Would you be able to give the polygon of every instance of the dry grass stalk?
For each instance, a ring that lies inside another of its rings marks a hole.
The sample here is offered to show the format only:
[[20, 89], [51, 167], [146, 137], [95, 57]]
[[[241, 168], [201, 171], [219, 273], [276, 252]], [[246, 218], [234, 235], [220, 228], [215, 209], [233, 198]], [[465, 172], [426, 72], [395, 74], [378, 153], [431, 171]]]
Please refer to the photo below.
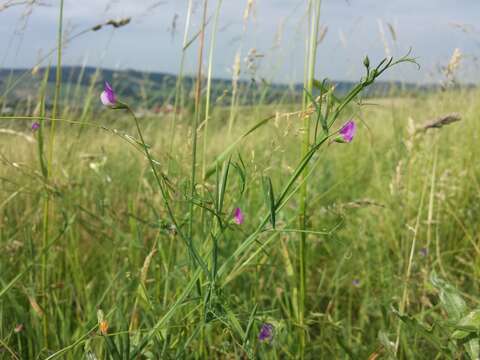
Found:
[[247, 3], [244, 12], [243, 18], [245, 25], [251, 15], [255, 16], [254, 14], [254, 10], [255, 0], [247, 0]]
[[119, 28], [128, 25], [131, 21], [131, 17], [127, 17], [117, 20], [112, 20], [114, 19], [109, 20], [105, 23], [96, 25], [91, 28], [92, 31], [96, 31], [100, 30], [103, 26], [111, 26], [115, 28]]
[[0, 129], [0, 134], [4, 134], [11, 135], [19, 136], [23, 138], [28, 142], [31, 143], [35, 143], [35, 139], [32, 137], [24, 133], [15, 131], [10, 129]]
[[456, 48], [453, 53], [449, 62], [446, 68], [445, 69], [445, 74], [448, 79], [453, 78], [460, 65], [463, 56], [461, 52], [458, 48]]
[[342, 204], [339, 206], [342, 208], [348, 208], [352, 209], [356, 208], [375, 207], [379, 207], [383, 208], [386, 206], [374, 200], [367, 198], [363, 198], [365, 199], [359, 199], [348, 203]]
[[452, 113], [429, 121], [422, 125], [417, 128], [417, 132], [424, 132], [428, 130], [429, 129], [438, 129], [455, 122], [457, 122], [461, 120], [461, 118], [460, 114], [456, 113]]
[[40, 1], [34, 0], [8, 0], [4, 3], [0, 5], [0, 12], [5, 10], [11, 7], [24, 5], [28, 7], [28, 11], [32, 7], [36, 5], [43, 6], [47, 6], [47, 4]]

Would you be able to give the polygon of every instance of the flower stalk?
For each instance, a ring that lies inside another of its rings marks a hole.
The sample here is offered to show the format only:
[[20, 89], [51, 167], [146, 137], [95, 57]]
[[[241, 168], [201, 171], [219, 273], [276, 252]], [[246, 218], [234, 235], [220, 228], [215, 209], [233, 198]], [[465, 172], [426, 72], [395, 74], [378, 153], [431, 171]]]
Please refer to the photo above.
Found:
[[[177, 233], [186, 244], [193, 263], [192, 265], [195, 269], [199, 265], [208, 276], [209, 273], [206, 265], [195, 248], [191, 238], [186, 236], [179, 225], [169, 200], [169, 196], [165, 184], [165, 179], [163, 174], [160, 174], [156, 167], [156, 163], [152, 157], [148, 146], [145, 141], [138, 119], [134, 112], [129, 105], [118, 100], [118, 97], [113, 89], [109, 84], [109, 91], [111, 91], [110, 100], [115, 98], [115, 102], [108, 102], [107, 106], [114, 110], [126, 110], [131, 117], [133, 118], [141, 145], [147, 158], [156, 182], [160, 190], [161, 195], [169, 217]], [[105, 96], [102, 91], [101, 99], [102, 103]], [[107, 91], [106, 86], [103, 92]]]
[[[300, 203], [299, 226], [300, 230], [304, 230], [300, 234], [300, 240], [298, 250], [298, 301], [297, 318], [299, 325], [299, 334], [300, 358], [304, 360], [305, 354], [306, 340], [305, 317], [306, 289], [306, 243], [307, 233], [304, 231], [307, 230], [308, 194], [307, 182], [305, 180], [300, 190]], [[309, 29], [310, 33], [307, 41], [305, 83], [305, 87], [310, 94], [312, 93], [317, 53], [321, 0], [310, 0], [308, 8], [309, 24]], [[302, 156], [304, 157], [310, 152], [310, 116], [304, 117], [304, 137], [302, 145]], [[309, 99], [305, 93], [303, 102], [304, 108], [305, 112], [309, 104]], [[307, 163], [305, 170], [302, 176], [305, 177], [308, 172]]]

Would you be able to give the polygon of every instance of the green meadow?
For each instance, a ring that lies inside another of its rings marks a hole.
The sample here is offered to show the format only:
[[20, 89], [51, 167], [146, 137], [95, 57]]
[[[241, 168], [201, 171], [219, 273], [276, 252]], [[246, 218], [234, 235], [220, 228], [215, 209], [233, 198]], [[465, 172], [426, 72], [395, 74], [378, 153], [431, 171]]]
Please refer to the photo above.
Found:
[[[0, 359], [480, 359], [479, 255], [480, 181], [478, 117], [480, 113], [480, 93], [475, 87], [437, 87], [426, 90], [393, 90], [380, 96], [363, 95], [394, 67], [416, 67], [416, 58], [410, 54], [376, 63], [359, 55], [358, 63], [364, 62], [364, 77], [348, 91], [337, 93], [333, 84], [317, 79], [320, 1], [310, 0], [307, 5], [308, 24], [304, 89], [295, 96], [270, 96], [268, 87], [243, 101], [247, 90], [235, 83], [226, 88], [229, 102], [218, 102], [209, 68], [213, 55], [203, 33], [215, 31], [215, 24], [207, 26], [206, 16], [191, 44], [198, 46], [198, 72], [186, 91], [181, 74], [167, 91], [173, 109], [157, 113], [145, 110], [145, 104], [114, 90], [123, 83], [94, 76], [88, 85], [61, 80], [62, 51], [54, 51], [51, 68], [45, 65], [37, 75], [33, 99], [18, 104], [0, 118]], [[3, 83], [3, 103], [16, 86], [28, 87], [31, 77]], [[104, 105], [104, 80], [110, 81], [114, 92]], [[345, 123], [354, 121], [353, 140], [345, 136]], [[62, 44], [62, 18], [60, 14], [58, 44]]]

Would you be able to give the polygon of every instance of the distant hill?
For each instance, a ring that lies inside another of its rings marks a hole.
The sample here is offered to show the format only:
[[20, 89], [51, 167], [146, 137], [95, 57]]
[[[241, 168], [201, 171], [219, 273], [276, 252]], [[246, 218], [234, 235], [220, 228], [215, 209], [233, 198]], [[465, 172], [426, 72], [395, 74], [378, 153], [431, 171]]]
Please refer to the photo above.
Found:
[[[177, 76], [171, 74], [156, 72], [145, 72], [133, 70], [123, 70], [99, 69], [91, 67], [65, 66], [62, 70], [62, 81], [64, 85], [64, 95], [71, 101], [75, 93], [80, 97], [84, 96], [88, 87], [94, 86], [101, 89], [103, 80], [107, 80], [113, 83], [117, 92], [123, 97], [141, 104], [146, 107], [151, 107], [169, 103], [173, 103], [174, 99]], [[261, 79], [254, 80], [240, 80], [238, 84], [239, 90], [239, 103], [246, 105], [253, 103], [293, 102], [300, 100], [303, 90], [303, 84], [273, 84]], [[45, 68], [41, 68], [33, 75], [30, 69], [0, 69], [0, 95], [14, 82], [18, 82], [7, 95], [7, 102], [16, 102], [29, 97], [35, 97], [46, 70]], [[400, 91], [426, 91], [438, 89], [437, 85], [420, 85], [409, 83], [379, 81], [371, 86], [365, 96], [383, 96]], [[225, 79], [212, 79], [212, 100], [223, 105], [229, 104], [231, 100], [232, 81]], [[338, 96], [344, 94], [357, 83], [347, 81], [333, 81]], [[195, 79], [190, 76], [185, 76], [182, 81], [184, 94], [191, 97], [194, 89]], [[55, 81], [56, 68], [52, 67], [49, 73], [48, 82], [52, 85]]]

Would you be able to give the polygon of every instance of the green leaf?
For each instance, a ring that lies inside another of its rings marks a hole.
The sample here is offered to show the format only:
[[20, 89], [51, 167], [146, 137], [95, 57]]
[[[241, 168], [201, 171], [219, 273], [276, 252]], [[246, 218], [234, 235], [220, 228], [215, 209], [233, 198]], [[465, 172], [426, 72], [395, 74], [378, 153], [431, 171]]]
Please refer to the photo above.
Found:
[[479, 343], [478, 338], [474, 338], [476, 339], [473, 339], [464, 344], [464, 346], [467, 352], [472, 360], [476, 360], [480, 359], [480, 347]]
[[326, 117], [323, 116], [321, 107], [322, 103], [322, 93], [320, 93], [320, 102], [317, 102], [311, 93], [306, 89], [304, 89], [305, 92], [313, 105], [314, 105], [317, 117], [316, 118], [315, 137], [315, 141], [316, 139], [318, 123], [321, 123], [323, 129], [326, 136], [328, 136], [328, 127]]
[[[471, 358], [475, 360], [480, 359], [480, 346], [478, 337], [478, 333], [480, 330], [480, 308], [472, 311], [458, 322], [456, 326], [457, 330], [452, 333], [451, 337], [456, 340], [461, 340], [466, 341], [463, 346]], [[473, 337], [469, 340], [468, 337]]]
[[396, 316], [400, 318], [401, 321], [406, 324], [407, 327], [414, 332], [418, 333], [420, 335], [439, 351], [443, 352], [444, 350], [443, 344], [443, 340], [438, 338], [433, 332], [433, 327], [429, 328], [427, 327], [416, 319], [405, 314], [400, 314], [396, 309], [392, 307], [392, 311]]
[[276, 222], [276, 210], [274, 194], [272, 182], [270, 177], [263, 177], [262, 182], [263, 180], [264, 195], [265, 193], [266, 202], [267, 206], [270, 210], [270, 221], [272, 225], [272, 226], [275, 230]]
[[104, 337], [107, 350], [110, 355], [112, 359], [117, 360], [122, 360], [122, 356], [121, 356], [117, 346], [114, 341], [113, 342], [112, 336], [106, 335]]
[[26, 265], [25, 269], [15, 276], [9, 283], [5, 285], [2, 280], [2, 287], [0, 290], [0, 299], [32, 268], [35, 266], [37, 260], [46, 253], [47, 253], [52, 246], [59, 240], [60, 240], [73, 223], [74, 223], [76, 215], [73, 215], [71, 219], [70, 219], [65, 223], [63, 228], [59, 234], [51, 241], [42, 248], [40, 250], [32, 260]]
[[468, 309], [466, 304], [456, 288], [437, 276], [436, 272], [431, 272], [430, 280], [434, 287], [438, 289], [440, 293], [440, 303], [447, 313], [451, 321], [452, 320], [459, 320], [466, 315]]
[[124, 359], [127, 360], [129, 360], [130, 350], [131, 345], [130, 340], [130, 336], [128, 320], [125, 324], [125, 330], [124, 332], [122, 341], [123, 345], [123, 351], [122, 349]]
[[156, 323], [153, 327], [143, 339], [140, 345], [137, 346], [130, 356], [130, 359], [136, 359], [146, 345], [153, 339], [155, 335], [163, 330], [166, 325], [176, 312], [183, 306], [185, 301], [194, 287], [202, 272], [202, 268], [198, 268], [192, 276], [189, 282], [183, 289], [183, 292], [179, 296], [175, 302], [169, 309]]
[[457, 330], [453, 332], [452, 337], [454, 339], [462, 339], [473, 333], [480, 331], [480, 308], [472, 311], [467, 315], [458, 321], [456, 326]]
[[378, 339], [381, 344], [387, 353], [388, 355], [388, 359], [396, 359], [395, 355], [396, 351], [395, 347], [395, 343], [391, 341], [390, 340], [387, 333], [383, 331], [379, 331], [378, 335]]
[[323, 79], [325, 80], [321, 81], [314, 79], [313, 82], [313, 86], [318, 89], [319, 89], [321, 93], [325, 93], [331, 91], [332, 89], [332, 98], [335, 102], [340, 103], [341, 101], [339, 98], [333, 95], [333, 89], [334, 87], [331, 83], [330, 85], [328, 79]]
[[245, 333], [242, 327], [238, 318], [228, 305], [229, 304], [224, 304], [224, 309], [226, 313], [226, 317], [228, 321], [228, 323], [232, 331], [241, 339], [245, 339]]
[[210, 166], [208, 170], [205, 175], [204, 180], [206, 180], [216, 172], [217, 165], [224, 161], [229, 155], [239, 144], [243, 140], [248, 136], [259, 128], [266, 124], [271, 120], [275, 118], [275, 114], [258, 122], [245, 133], [242, 135], [223, 151]]
[[258, 306], [256, 303], [250, 314], [249, 319], [243, 340], [243, 346], [246, 346], [247, 344], [248, 339], [252, 330], [256, 314]]
[[344, 338], [345, 336], [342, 334], [338, 333], [336, 336], [336, 338], [337, 342], [342, 349], [347, 353], [350, 359], [356, 359], [359, 357], [355, 355], [352, 349], [346, 342]]
[[221, 179], [217, 182], [217, 208], [216, 210], [220, 215], [223, 210], [223, 209], [225, 194], [227, 187], [227, 183], [231, 162], [231, 158], [229, 158], [222, 171]]
[[246, 172], [246, 168], [242, 158], [240, 154], [238, 154], [239, 162], [233, 162], [232, 165], [238, 174], [240, 179], [240, 196], [243, 196], [244, 193], [246, 188], [246, 180], [247, 176]]

